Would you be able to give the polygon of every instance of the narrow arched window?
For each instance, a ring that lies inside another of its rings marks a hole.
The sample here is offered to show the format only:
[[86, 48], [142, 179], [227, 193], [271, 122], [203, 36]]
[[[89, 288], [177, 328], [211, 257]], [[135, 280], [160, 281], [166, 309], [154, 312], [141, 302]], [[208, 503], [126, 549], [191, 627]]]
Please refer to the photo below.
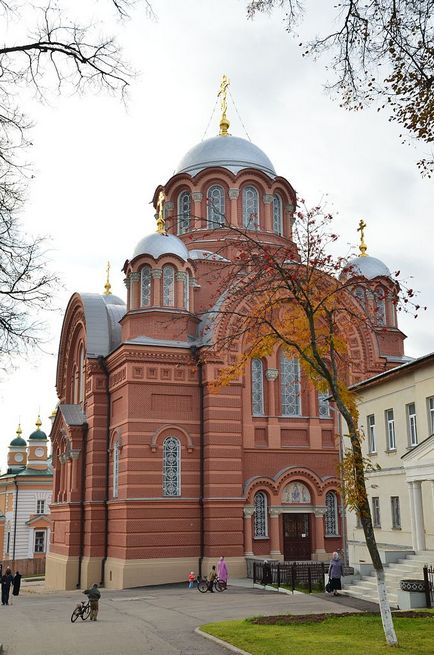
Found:
[[78, 399], [81, 404], [84, 400], [85, 394], [85, 361], [84, 348], [85, 347], [81, 346], [79, 354], [79, 371], [78, 375], [79, 389]]
[[142, 268], [141, 273], [141, 306], [149, 306], [151, 303], [151, 267], [147, 265]]
[[365, 291], [363, 287], [356, 287], [354, 290], [354, 295], [355, 297], [360, 303], [365, 310], [366, 307], [366, 300]]
[[252, 414], [255, 416], [260, 416], [264, 415], [264, 396], [263, 373], [263, 363], [261, 359], [253, 359], [251, 363], [251, 381], [252, 387], [251, 391], [252, 399]]
[[283, 351], [280, 356], [280, 372], [281, 394], [281, 407], [283, 416], [298, 416], [301, 414], [300, 383], [300, 368], [298, 358], [288, 358]]
[[163, 266], [163, 306], [174, 306], [174, 290], [175, 272], [174, 267], [170, 265]]
[[163, 496], [181, 496], [181, 491], [180, 475], [181, 473], [180, 444], [179, 440], [175, 437], [170, 436], [165, 439], [163, 445]]
[[119, 490], [119, 455], [120, 447], [117, 439], [114, 444], [113, 453], [113, 486], [112, 490], [113, 498], [117, 498]]
[[283, 224], [282, 217], [282, 201], [279, 195], [275, 194], [273, 197], [273, 232], [279, 235], [283, 235], [283, 231], [282, 224]]
[[330, 409], [329, 398], [330, 394], [327, 392], [318, 392], [318, 402], [319, 418], [328, 418], [330, 415]]
[[267, 537], [268, 535], [267, 501], [267, 495], [263, 492], [257, 492], [254, 497], [254, 507], [255, 511], [254, 516], [254, 535], [256, 538], [261, 537]]
[[189, 311], [190, 305], [190, 276], [189, 272], [185, 272], [184, 283], [184, 298], [183, 296], [184, 304], [184, 308]]
[[224, 190], [220, 185], [215, 185], [208, 188], [207, 201], [208, 206], [207, 210], [208, 218], [208, 228], [215, 228], [224, 224], [225, 220], [225, 205]]
[[330, 491], [326, 493], [325, 503], [327, 510], [325, 516], [325, 536], [338, 536], [338, 517], [337, 496], [334, 491]]
[[248, 229], [255, 230], [259, 230], [259, 201], [258, 192], [256, 188], [252, 186], [247, 186], [243, 188], [242, 200], [243, 222], [244, 227]]
[[375, 293], [376, 313], [376, 323], [379, 325], [386, 325], [386, 315], [385, 296], [384, 291], [381, 287], [376, 289]]
[[190, 228], [191, 207], [191, 195], [189, 191], [184, 191], [179, 194], [178, 200], [178, 234], [183, 234]]

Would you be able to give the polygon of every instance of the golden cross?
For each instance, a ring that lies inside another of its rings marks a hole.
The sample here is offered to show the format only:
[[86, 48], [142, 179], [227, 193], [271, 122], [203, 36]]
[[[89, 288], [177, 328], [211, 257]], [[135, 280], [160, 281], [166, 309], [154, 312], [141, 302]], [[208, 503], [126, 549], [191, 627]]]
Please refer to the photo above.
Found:
[[359, 223], [359, 227], [357, 229], [360, 233], [360, 243], [359, 248], [360, 252], [360, 256], [366, 256], [367, 246], [364, 240], [364, 230], [367, 226], [363, 219], [361, 219]]
[[220, 97], [221, 109], [222, 113], [220, 123], [220, 136], [227, 136], [230, 123], [226, 116], [227, 106], [227, 89], [230, 85], [230, 81], [226, 75], [223, 75], [219, 90], [218, 97]]
[[111, 285], [109, 279], [109, 275], [111, 266], [109, 261], [107, 262], [106, 271], [106, 282], [104, 286], [105, 292], [104, 290], [104, 295], [108, 296], [109, 295], [111, 294]]
[[164, 209], [164, 205], [166, 198], [164, 191], [160, 190], [157, 202], [157, 209], [158, 213], [157, 218], [157, 233], [165, 235], [166, 234], [165, 225]]

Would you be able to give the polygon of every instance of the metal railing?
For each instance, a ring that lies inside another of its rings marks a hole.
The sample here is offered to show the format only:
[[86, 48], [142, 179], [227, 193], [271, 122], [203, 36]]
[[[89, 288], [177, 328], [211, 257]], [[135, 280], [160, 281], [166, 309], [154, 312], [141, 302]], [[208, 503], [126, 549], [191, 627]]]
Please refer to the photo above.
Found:
[[[326, 567], [323, 562], [306, 561], [302, 562], [268, 562], [264, 572], [264, 561], [258, 560], [250, 560], [251, 564], [248, 568], [248, 577], [252, 577], [254, 583], [265, 584], [270, 584], [278, 588], [283, 587], [292, 591], [297, 589], [312, 593], [312, 591], [324, 591]], [[251, 570], [251, 575], [249, 575], [249, 567]]]
[[425, 590], [426, 604], [427, 608], [432, 608], [434, 604], [434, 567], [426, 565], [423, 568], [423, 574]]

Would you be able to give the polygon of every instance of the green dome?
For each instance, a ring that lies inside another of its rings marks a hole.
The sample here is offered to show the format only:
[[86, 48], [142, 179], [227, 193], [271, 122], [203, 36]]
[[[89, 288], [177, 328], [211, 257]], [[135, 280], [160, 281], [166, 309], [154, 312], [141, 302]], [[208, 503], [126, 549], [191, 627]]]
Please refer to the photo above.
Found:
[[19, 437], [15, 437], [10, 443], [10, 446], [19, 447], [26, 447], [26, 442], [23, 438]]
[[29, 440], [48, 440], [46, 433], [44, 432], [38, 428], [37, 430], [32, 433], [29, 437]]

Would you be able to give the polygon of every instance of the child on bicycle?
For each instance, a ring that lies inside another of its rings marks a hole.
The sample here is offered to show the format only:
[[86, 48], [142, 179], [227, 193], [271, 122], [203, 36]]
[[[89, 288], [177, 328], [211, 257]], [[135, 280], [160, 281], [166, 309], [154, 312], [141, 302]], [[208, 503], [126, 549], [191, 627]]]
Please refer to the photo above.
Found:
[[212, 592], [213, 593], [214, 591], [213, 586], [216, 579], [217, 578], [216, 567], [217, 566], [213, 565], [210, 571], [207, 579], [208, 581], [208, 591]]
[[99, 589], [98, 591], [98, 586], [95, 582], [90, 589], [84, 591], [83, 593], [87, 595], [89, 599], [91, 608], [90, 615], [90, 621], [97, 621], [97, 617], [99, 608], [99, 600], [101, 596]]

